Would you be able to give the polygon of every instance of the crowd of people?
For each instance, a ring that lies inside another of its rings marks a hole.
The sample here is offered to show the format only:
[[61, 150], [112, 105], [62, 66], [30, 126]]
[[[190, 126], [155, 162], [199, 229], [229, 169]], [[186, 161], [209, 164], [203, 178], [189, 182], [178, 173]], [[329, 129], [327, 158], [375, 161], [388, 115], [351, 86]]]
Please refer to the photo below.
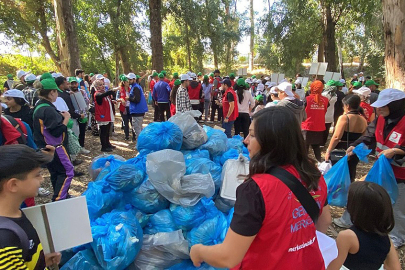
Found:
[[[339, 255], [326, 269], [380, 269], [383, 263], [386, 269], [401, 269], [395, 248], [405, 245], [405, 135], [405, 92], [395, 89], [378, 90], [379, 84], [362, 74], [354, 76], [348, 86], [344, 79], [325, 81], [316, 77], [307, 85], [302, 84], [302, 76], [298, 73], [295, 79], [272, 82], [268, 76], [242, 78], [232, 73], [222, 77], [219, 70], [207, 74], [188, 72], [184, 74], [173, 73], [171, 81], [166, 71], [152, 72], [148, 79], [149, 93], [141, 82], [146, 77], [131, 73], [120, 75], [118, 86], [114, 87], [106, 74], [86, 74], [79, 68], [71, 78], [58, 73], [45, 73], [39, 76], [21, 70], [17, 71], [17, 82], [9, 74], [4, 86], [0, 132], [0, 162], [0, 215], [16, 219], [19, 225], [25, 217], [18, 208], [33, 205], [33, 198], [40, 188], [42, 178], [38, 173], [39, 167], [45, 164], [49, 171], [53, 190], [52, 202], [70, 198], [69, 188], [75, 173], [74, 166], [82, 162], [76, 156], [90, 153], [85, 147], [86, 130], [99, 137], [102, 152], [114, 152], [115, 146], [109, 141], [114, 129], [116, 109], [120, 112], [125, 139], [135, 141], [142, 131], [145, 114], [149, 111], [148, 102], [153, 108], [153, 121], [164, 122], [177, 113], [196, 110], [202, 113], [196, 120], [201, 123], [213, 124], [220, 123], [228, 138], [237, 135], [244, 136], [251, 160], [249, 176], [238, 189], [234, 213], [230, 228], [223, 243], [213, 246], [194, 245], [189, 255], [197, 267], [203, 261], [215, 267], [238, 269], [325, 269], [324, 263], [318, 246], [314, 245], [315, 229], [325, 233], [332, 221], [327, 198], [328, 193], [326, 183], [316, 165], [323, 160], [330, 161], [334, 164], [339, 160], [338, 152], [347, 153], [351, 181], [355, 182], [358, 159], [353, 153], [354, 147], [362, 143], [375, 150], [377, 156], [384, 155], [390, 159], [399, 190], [397, 202], [392, 206], [387, 192], [380, 185], [364, 182], [352, 183], [349, 191], [347, 208], [342, 217], [332, 220], [337, 226], [350, 229], [340, 232], [337, 241]], [[279, 185], [277, 179], [285, 183], [283, 178], [293, 178], [308, 191], [317, 207], [315, 218], [301, 199], [291, 200], [291, 191], [288, 185]], [[5, 236], [0, 232], [0, 256], [9, 254], [1, 248], [7, 247]], [[60, 261], [60, 253], [46, 256], [46, 264]], [[17, 171], [14, 167], [23, 162], [28, 162], [32, 165]], [[33, 182], [28, 191], [19, 181]], [[306, 221], [295, 226], [297, 217]], [[311, 147], [316, 161], [308, 155]], [[322, 160], [322, 147], [326, 152]], [[39, 265], [43, 268], [45, 258]], [[277, 268], [269, 266], [269, 261]]]

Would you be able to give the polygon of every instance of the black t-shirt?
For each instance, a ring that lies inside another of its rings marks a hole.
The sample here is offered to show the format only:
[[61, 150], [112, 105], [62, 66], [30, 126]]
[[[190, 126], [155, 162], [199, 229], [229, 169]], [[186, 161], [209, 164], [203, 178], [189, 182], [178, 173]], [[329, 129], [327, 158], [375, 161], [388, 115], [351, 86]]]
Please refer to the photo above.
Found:
[[11, 109], [7, 108], [4, 110], [4, 114], [7, 115], [11, 116], [14, 118], [20, 118], [21, 120], [29, 125], [32, 130], [33, 126], [33, 118], [32, 116], [30, 107], [27, 105], [23, 105], [25, 106], [21, 106], [21, 110], [17, 112], [10, 112], [10, 110]]
[[233, 102], [234, 101], [234, 97], [232, 93], [229, 92], [227, 95], [227, 101], [229, 102]]
[[262, 226], [263, 221], [265, 217], [265, 206], [263, 196], [261, 191], [259, 187], [255, 181], [251, 179], [248, 179], [237, 188], [237, 199], [234, 208], [234, 213], [232, 221], [230, 227], [234, 232], [243, 236], [253, 236], [257, 234]]
[[[31, 223], [23, 213], [21, 218], [8, 218], [18, 224], [26, 233], [28, 237], [29, 241], [29, 248], [27, 260], [22, 259], [22, 246], [19, 237], [13, 232], [9, 230], [0, 230], [0, 269], [20, 269], [41, 270], [46, 269], [45, 259], [43, 249], [36, 231]], [[7, 264], [11, 263], [11, 265]]]

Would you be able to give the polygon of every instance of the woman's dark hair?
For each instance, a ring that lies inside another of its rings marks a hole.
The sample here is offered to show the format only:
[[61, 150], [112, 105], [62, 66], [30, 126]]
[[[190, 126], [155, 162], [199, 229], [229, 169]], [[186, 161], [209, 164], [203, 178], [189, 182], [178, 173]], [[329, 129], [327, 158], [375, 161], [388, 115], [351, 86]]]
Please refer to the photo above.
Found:
[[178, 88], [181, 86], [179, 85], [175, 85], [171, 91], [170, 96], [170, 100], [172, 104], [176, 105], [176, 100]]
[[210, 85], [209, 84], [209, 78], [205, 78], [204, 77], [203, 82], [205, 85], [206, 86]]
[[87, 73], [84, 77], [84, 81], [87, 81], [90, 85], [90, 78], [88, 74]]
[[352, 223], [357, 227], [367, 232], [376, 233], [380, 235], [387, 235], [394, 227], [395, 223], [393, 214], [393, 210], [390, 197], [383, 187], [375, 183], [359, 181], [351, 184], [349, 189], [348, 196], [347, 209], [351, 217]]
[[355, 111], [359, 111], [360, 107], [361, 100], [359, 96], [352, 94], [348, 94], [350, 95], [345, 96], [342, 101], [343, 104], [349, 106], [350, 109]]
[[253, 115], [254, 129], [254, 133], [256, 138], [260, 145], [260, 150], [257, 154], [253, 156], [250, 162], [250, 177], [256, 174], [260, 174], [264, 173], [273, 166], [281, 166], [290, 165], [294, 166], [299, 173], [301, 179], [306, 185], [309, 190], [317, 190], [319, 181], [321, 174], [316, 165], [315, 161], [308, 157], [307, 149], [306, 149], [300, 126], [295, 116], [292, 111], [284, 107], [277, 106], [263, 109]]
[[245, 88], [240, 86], [236, 84], [235, 83], [234, 89], [236, 92], [238, 97], [239, 103], [240, 104], [242, 104], [244, 97], [244, 92]]
[[23, 106], [27, 103], [26, 102], [23, 98], [13, 97], [14, 100], [17, 105]]

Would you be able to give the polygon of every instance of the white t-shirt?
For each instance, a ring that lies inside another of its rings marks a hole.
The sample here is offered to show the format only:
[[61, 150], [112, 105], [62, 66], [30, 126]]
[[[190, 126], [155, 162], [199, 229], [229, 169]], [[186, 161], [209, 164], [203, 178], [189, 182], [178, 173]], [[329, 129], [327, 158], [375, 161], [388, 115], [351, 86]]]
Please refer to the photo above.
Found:
[[69, 110], [69, 109], [66, 103], [63, 98], [59, 97], [58, 96], [56, 100], [53, 104], [56, 108], [58, 111], [63, 112], [68, 112]]
[[348, 88], [346, 87], [342, 87], [342, 90], [341, 90], [346, 96], [348, 92]]
[[239, 102], [239, 98], [237, 94], [238, 104], [238, 109], [239, 113], [249, 113], [249, 107], [253, 107], [255, 103], [254, 99], [251, 94], [249, 90], [244, 90], [243, 96], [244, 96], [242, 103]]
[[327, 111], [325, 115], [325, 123], [332, 123], [334, 120], [334, 106], [337, 100], [337, 96], [336, 95], [332, 97], [327, 93], [322, 93], [322, 96], [327, 97], [329, 101]]

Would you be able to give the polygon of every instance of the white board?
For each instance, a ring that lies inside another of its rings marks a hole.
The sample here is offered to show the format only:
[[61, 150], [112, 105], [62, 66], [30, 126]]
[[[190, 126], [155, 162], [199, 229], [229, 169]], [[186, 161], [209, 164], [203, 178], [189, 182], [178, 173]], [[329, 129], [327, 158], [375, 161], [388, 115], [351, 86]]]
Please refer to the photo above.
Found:
[[328, 63], [324, 62], [322, 64], [321, 62], [318, 70], [318, 75], [325, 75], [327, 69]]
[[306, 87], [307, 84], [309, 80], [309, 77], [304, 77], [302, 80], [302, 87]]
[[278, 84], [278, 78], [279, 74], [278, 73], [275, 73], [271, 74], [271, 82], [274, 82]]
[[312, 63], [311, 66], [309, 73], [311, 75], [320, 75], [324, 76], [325, 74], [327, 69], [328, 63], [324, 62], [320, 63]]
[[333, 75], [332, 79], [336, 81], [340, 80], [340, 76], [341, 74], [337, 72], [336, 71]]
[[[52, 252], [58, 252], [84, 244], [88, 243], [93, 241], [91, 231], [90, 222], [88, 214], [86, 198], [82, 196], [79, 197], [36, 206], [23, 209], [23, 211], [31, 222], [37, 231], [42, 244], [45, 254]], [[45, 220], [40, 207], [45, 207], [51, 237], [53, 244], [53, 249], [47, 236]]]
[[333, 72], [329, 72], [327, 71], [324, 76], [323, 80], [326, 82], [328, 82], [330, 79], [331, 81], [334, 73]]
[[279, 74], [278, 79], [278, 83], [277, 81], [278, 84], [282, 82], [280, 81], [283, 81], [285, 78], [285, 74]]
[[311, 63], [311, 67], [309, 73], [311, 75], [317, 75], [319, 66], [319, 63]]
[[239, 68], [238, 71], [238, 76], [247, 76], [247, 68]]

